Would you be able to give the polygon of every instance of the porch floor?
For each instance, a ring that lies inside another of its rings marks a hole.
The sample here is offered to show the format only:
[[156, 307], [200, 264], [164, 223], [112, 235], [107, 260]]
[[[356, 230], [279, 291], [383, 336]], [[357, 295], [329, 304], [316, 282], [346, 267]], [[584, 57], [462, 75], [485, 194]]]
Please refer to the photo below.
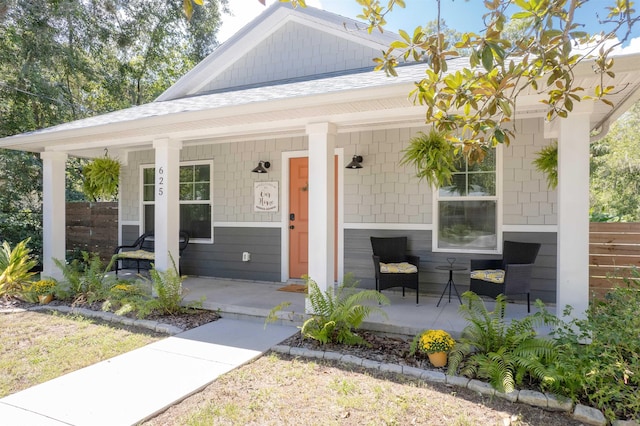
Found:
[[[285, 325], [301, 325], [305, 319], [305, 294], [277, 291], [287, 283], [274, 282], [252, 281], [204, 277], [188, 277], [183, 285], [187, 292], [184, 301], [196, 301], [204, 297], [203, 308], [219, 311], [224, 317], [264, 321], [274, 307], [284, 302], [291, 303], [278, 313], [278, 323]], [[381, 307], [387, 313], [387, 319], [379, 314], [370, 316], [362, 329], [407, 335], [414, 335], [425, 329], [443, 329], [458, 337], [467, 324], [458, 311], [460, 304], [454, 292], [449, 303], [448, 293], [444, 295], [439, 307], [436, 306], [440, 295], [420, 294], [420, 304], [415, 304], [415, 292], [407, 290], [403, 299], [401, 290], [387, 290], [382, 293], [390, 299], [390, 305]], [[522, 318], [527, 315], [526, 302], [508, 303], [504, 317], [508, 320]], [[493, 310], [495, 305], [493, 300], [484, 298], [488, 310]], [[532, 305], [532, 313], [538, 310]], [[538, 330], [544, 334], [545, 330]]]

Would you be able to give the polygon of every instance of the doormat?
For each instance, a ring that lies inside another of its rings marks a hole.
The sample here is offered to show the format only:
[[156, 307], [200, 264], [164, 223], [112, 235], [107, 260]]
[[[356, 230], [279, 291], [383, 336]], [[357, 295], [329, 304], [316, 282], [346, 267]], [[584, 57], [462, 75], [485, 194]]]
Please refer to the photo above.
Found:
[[278, 291], [292, 292], [297, 293], [307, 293], [307, 285], [301, 284], [290, 284], [285, 286], [278, 289]]

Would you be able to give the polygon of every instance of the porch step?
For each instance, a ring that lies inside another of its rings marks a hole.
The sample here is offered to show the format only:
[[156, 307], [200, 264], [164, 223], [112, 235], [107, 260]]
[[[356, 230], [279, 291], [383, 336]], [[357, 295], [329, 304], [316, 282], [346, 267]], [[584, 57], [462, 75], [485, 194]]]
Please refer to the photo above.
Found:
[[[233, 319], [243, 320], [266, 323], [267, 319], [271, 315], [271, 310], [253, 307], [224, 304], [204, 301], [202, 308], [218, 312], [223, 317]], [[276, 319], [267, 324], [274, 324], [290, 326], [301, 326], [308, 317], [302, 312], [296, 312], [292, 311], [286, 307], [282, 307], [284, 308], [274, 314]]]

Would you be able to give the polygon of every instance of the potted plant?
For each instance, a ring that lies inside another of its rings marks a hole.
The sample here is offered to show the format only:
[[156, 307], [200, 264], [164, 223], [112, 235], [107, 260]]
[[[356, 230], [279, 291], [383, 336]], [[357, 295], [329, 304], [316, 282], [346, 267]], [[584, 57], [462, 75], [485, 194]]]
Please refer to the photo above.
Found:
[[31, 291], [37, 295], [40, 304], [48, 304], [53, 298], [53, 294], [57, 285], [55, 281], [48, 279], [43, 279], [33, 283], [31, 287]]
[[547, 146], [537, 153], [536, 158], [533, 162], [537, 170], [545, 174], [549, 190], [550, 189], [555, 189], [558, 184], [558, 150], [557, 141]]
[[112, 200], [117, 196], [118, 190], [120, 167], [120, 162], [112, 158], [105, 154], [105, 156], [94, 159], [84, 166], [82, 171], [84, 180], [83, 189], [84, 194], [92, 201], [103, 200]]
[[417, 178], [424, 179], [433, 187], [442, 187], [451, 183], [452, 177], [452, 173], [456, 171], [456, 160], [460, 157], [459, 149], [446, 138], [445, 134], [432, 129], [428, 134], [421, 132], [416, 136], [409, 140], [409, 146], [403, 151], [404, 155], [400, 163], [402, 165], [406, 165], [410, 164], [415, 166]]
[[444, 367], [447, 362], [447, 353], [455, 346], [455, 341], [448, 333], [443, 330], [426, 330], [415, 337], [411, 345], [410, 352], [411, 356], [417, 352], [427, 354], [432, 365], [436, 367]]

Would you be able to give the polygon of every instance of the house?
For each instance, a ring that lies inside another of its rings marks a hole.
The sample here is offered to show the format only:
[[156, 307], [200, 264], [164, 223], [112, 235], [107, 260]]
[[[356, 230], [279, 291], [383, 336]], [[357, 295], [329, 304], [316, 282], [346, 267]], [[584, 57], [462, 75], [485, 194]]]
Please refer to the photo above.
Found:
[[[151, 103], [0, 140], [0, 147], [40, 152], [44, 166], [44, 275], [58, 275], [52, 258], [63, 258], [65, 253], [64, 204], [65, 161], [69, 156], [92, 157], [103, 155], [105, 149], [123, 162], [119, 202], [119, 240], [128, 244], [147, 229], [156, 231], [156, 266], [162, 270], [170, 266], [170, 256], [177, 258], [179, 229], [188, 231], [192, 240], [181, 261], [183, 274], [285, 282], [307, 274], [323, 288], [352, 271], [364, 287], [374, 287], [369, 236], [408, 235], [411, 252], [421, 257], [421, 288], [439, 294], [447, 277], [434, 267], [453, 257], [464, 266], [470, 257], [489, 257], [501, 253], [503, 240], [533, 241], [543, 244], [534, 271], [533, 296], [563, 306], [568, 303], [581, 312], [588, 304], [589, 141], [591, 132], [603, 130], [640, 98], [640, 54], [616, 58], [616, 83], [620, 89], [611, 99], [615, 108], [593, 102], [580, 102], [568, 118], [547, 123], [539, 95], [532, 92], [519, 97], [514, 125], [516, 136], [512, 145], [498, 147], [480, 180], [473, 170], [463, 170], [460, 176], [475, 184], [463, 197], [447, 190], [435, 191], [416, 178], [414, 169], [398, 165], [407, 141], [425, 128], [423, 108], [412, 103], [407, 96], [424, 72], [423, 64], [402, 65], [393, 79], [373, 70], [372, 59], [394, 39], [392, 34], [369, 33], [353, 20], [309, 7], [294, 9], [282, 3], [274, 4]], [[531, 165], [536, 153], [554, 139], [558, 139], [560, 184], [556, 190], [548, 190], [545, 178]], [[587, 89], [601, 83], [587, 62], [575, 69], [575, 79]], [[362, 169], [344, 168], [360, 155]], [[462, 68], [464, 59], [450, 61], [449, 70]], [[469, 282], [463, 274], [456, 279], [462, 290]], [[267, 173], [252, 173], [260, 165]]]

